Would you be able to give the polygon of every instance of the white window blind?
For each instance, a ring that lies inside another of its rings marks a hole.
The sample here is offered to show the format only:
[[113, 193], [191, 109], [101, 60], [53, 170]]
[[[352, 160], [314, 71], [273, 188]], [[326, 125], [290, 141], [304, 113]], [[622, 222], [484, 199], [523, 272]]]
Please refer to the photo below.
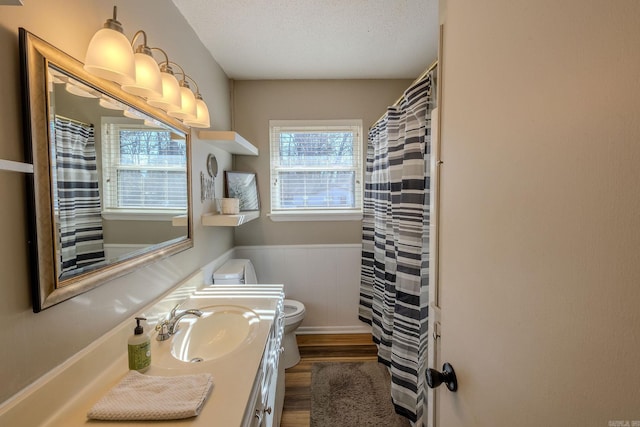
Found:
[[183, 213], [187, 208], [188, 202], [186, 168], [186, 139], [171, 139], [175, 136], [169, 130], [134, 124], [113, 123], [103, 121], [102, 132], [103, 205], [106, 212], [117, 213], [155, 212], [162, 213]]
[[271, 195], [271, 215], [281, 213], [318, 214], [341, 213], [362, 213], [362, 120], [326, 120], [282, 121], [271, 120], [270, 125]]

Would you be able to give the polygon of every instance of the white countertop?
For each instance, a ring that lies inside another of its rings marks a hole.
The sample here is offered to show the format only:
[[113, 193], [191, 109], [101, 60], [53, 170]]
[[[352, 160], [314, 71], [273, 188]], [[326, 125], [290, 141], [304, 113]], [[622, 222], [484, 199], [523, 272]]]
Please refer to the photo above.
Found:
[[[216, 285], [197, 291], [184, 303], [180, 306], [180, 310], [211, 305], [237, 305], [251, 308], [260, 318], [256, 333], [247, 344], [217, 359], [208, 362], [192, 363], [178, 361], [169, 368], [154, 365], [154, 357], [161, 358], [153, 353], [164, 347], [168, 347], [170, 341], [152, 343], [152, 365], [145, 375], [171, 376], [205, 372], [212, 373], [214, 386], [199, 416], [193, 418], [172, 421], [124, 422], [104, 422], [89, 420], [85, 416], [93, 405], [124, 377], [128, 370], [126, 342], [121, 342], [123, 333], [112, 345], [121, 345], [123, 354], [102, 370], [93, 370], [82, 373], [86, 376], [85, 388], [72, 390], [74, 397], [56, 412], [50, 416], [44, 425], [49, 427], [60, 426], [69, 427], [110, 423], [115, 426], [148, 426], [160, 423], [164, 426], [210, 426], [231, 427], [240, 426], [249, 400], [252, 388], [278, 304], [284, 298], [283, 285], [234, 286]], [[155, 340], [155, 330], [151, 335], [151, 339]]]

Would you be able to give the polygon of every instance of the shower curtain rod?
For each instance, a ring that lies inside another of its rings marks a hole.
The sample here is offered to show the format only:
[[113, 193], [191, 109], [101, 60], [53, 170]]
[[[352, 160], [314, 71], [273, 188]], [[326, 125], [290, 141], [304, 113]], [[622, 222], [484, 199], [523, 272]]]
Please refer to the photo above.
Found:
[[93, 127], [94, 125], [90, 123], [86, 123], [75, 119], [69, 118], [58, 114], [54, 115], [58, 118], [65, 120], [84, 126], [88, 126]]
[[[438, 63], [437, 59], [411, 83], [410, 87], [412, 86], [421, 80], [430, 72], [437, 67]], [[402, 101], [403, 97], [403, 95], [401, 95], [392, 105], [392, 106], [396, 106], [397, 105]], [[385, 111], [374, 123], [373, 123], [371, 127], [377, 123], [382, 119], [383, 119], [386, 113]]]

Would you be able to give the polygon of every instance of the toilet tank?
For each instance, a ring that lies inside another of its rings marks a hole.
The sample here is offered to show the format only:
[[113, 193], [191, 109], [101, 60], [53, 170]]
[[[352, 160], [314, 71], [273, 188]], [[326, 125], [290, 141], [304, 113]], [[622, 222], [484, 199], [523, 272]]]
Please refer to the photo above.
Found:
[[257, 279], [254, 267], [251, 261], [247, 259], [230, 259], [214, 272], [213, 277], [213, 284], [257, 284]]

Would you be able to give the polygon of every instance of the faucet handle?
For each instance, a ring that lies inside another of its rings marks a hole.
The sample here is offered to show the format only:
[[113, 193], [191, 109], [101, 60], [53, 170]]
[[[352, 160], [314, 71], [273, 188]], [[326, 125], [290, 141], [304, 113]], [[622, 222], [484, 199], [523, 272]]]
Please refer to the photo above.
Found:
[[162, 320], [157, 324], [155, 328], [158, 333], [156, 338], [158, 341], [162, 341], [166, 340], [170, 338], [168, 322], [167, 320]]
[[180, 303], [177, 303], [172, 309], [170, 313], [170, 318], [174, 318], [176, 314], [177, 310], [180, 305]]

